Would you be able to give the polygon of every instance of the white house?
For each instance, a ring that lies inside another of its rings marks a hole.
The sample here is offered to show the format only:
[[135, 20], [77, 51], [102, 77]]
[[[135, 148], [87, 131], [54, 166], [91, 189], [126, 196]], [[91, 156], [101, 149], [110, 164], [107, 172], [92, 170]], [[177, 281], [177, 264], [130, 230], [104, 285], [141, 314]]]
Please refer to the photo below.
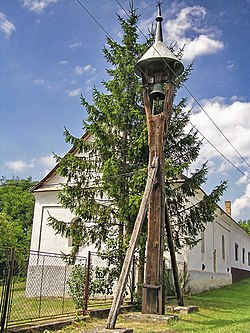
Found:
[[[204, 232], [201, 236], [201, 241], [192, 249], [187, 248], [183, 249], [182, 253], [177, 255], [177, 260], [185, 263], [185, 266], [189, 274], [188, 290], [192, 292], [199, 292], [208, 289], [226, 285], [243, 278], [250, 277], [250, 236], [232, 219], [230, 203], [228, 201], [225, 211], [217, 205], [216, 216], [213, 223], [208, 223]], [[69, 223], [75, 216], [68, 210], [62, 207], [58, 201], [57, 195], [61, 188], [61, 184], [65, 183], [65, 179], [61, 177], [57, 174], [57, 165], [32, 189], [35, 199], [35, 203], [31, 244], [31, 250], [39, 253], [43, 252], [58, 253], [62, 252], [69, 253], [72, 245], [71, 240], [63, 238], [59, 235], [56, 235], [54, 229], [47, 224], [47, 220], [50, 215], [58, 219]], [[204, 194], [201, 189], [197, 194], [195, 198], [190, 198], [194, 203], [201, 199]], [[89, 250], [94, 251], [94, 247], [82, 248], [79, 255], [86, 256]], [[92, 140], [89, 135], [85, 134], [82, 140]], [[73, 154], [77, 154], [76, 150], [72, 149], [69, 153]]]

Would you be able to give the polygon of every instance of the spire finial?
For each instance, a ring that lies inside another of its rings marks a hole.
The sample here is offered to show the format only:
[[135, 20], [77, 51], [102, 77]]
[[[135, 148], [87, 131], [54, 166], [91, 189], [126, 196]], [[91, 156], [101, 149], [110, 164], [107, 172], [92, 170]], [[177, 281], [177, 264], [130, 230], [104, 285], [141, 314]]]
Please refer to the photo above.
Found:
[[157, 25], [156, 30], [155, 41], [159, 41], [163, 42], [162, 28], [162, 24], [160, 23], [164, 20], [163, 19], [161, 15], [161, 8], [162, 2], [160, 1], [159, 0], [157, 4], [158, 10], [158, 14], [156, 18]]

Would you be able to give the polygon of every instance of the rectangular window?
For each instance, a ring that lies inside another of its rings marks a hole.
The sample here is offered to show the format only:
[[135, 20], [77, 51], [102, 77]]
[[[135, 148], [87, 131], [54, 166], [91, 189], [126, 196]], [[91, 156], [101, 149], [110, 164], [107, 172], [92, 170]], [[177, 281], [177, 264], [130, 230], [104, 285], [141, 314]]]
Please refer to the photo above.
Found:
[[245, 262], [245, 248], [242, 248], [242, 261], [244, 265]]
[[216, 259], [217, 261], [216, 254], [216, 249], [214, 249], [213, 254], [213, 261], [214, 271], [215, 273], [217, 268], [217, 264]]
[[248, 264], [250, 267], [250, 252], [248, 252]]
[[201, 253], [205, 253], [205, 236], [204, 232], [201, 232]]
[[238, 261], [238, 250], [239, 246], [236, 242], [235, 244], [235, 261]]
[[225, 238], [223, 234], [222, 237], [222, 259], [225, 260]]

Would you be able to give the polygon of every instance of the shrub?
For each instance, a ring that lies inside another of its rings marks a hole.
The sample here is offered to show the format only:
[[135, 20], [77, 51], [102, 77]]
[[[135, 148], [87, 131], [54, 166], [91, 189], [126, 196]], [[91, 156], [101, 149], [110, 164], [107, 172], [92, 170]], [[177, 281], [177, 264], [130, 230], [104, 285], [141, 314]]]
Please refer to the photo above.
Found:
[[69, 287], [69, 293], [72, 298], [73, 301], [76, 309], [84, 310], [85, 290], [85, 269], [84, 265], [76, 264], [73, 268], [67, 283]]

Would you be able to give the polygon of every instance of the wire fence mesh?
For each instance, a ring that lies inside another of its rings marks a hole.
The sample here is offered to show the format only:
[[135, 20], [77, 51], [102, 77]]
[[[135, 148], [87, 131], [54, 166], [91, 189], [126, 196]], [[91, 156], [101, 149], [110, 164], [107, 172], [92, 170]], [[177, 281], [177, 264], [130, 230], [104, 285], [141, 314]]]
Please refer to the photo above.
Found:
[[[115, 289], [117, 281], [117, 268], [111, 265], [97, 253], [89, 253], [88, 258], [77, 256], [74, 265], [68, 265], [63, 256], [59, 254], [49, 253], [44, 253], [32, 251], [25, 254], [18, 250], [13, 250], [13, 257], [11, 257], [11, 250], [0, 250], [0, 259], [1, 273], [0, 278], [1, 284], [0, 288], [1, 302], [1, 318], [5, 315], [5, 324], [2, 325], [4, 329], [21, 323], [70, 314], [73, 314], [80, 310], [81, 312], [98, 307], [109, 307], [112, 302], [113, 293]], [[7, 303], [4, 315], [3, 313], [4, 302]], [[8, 289], [8, 299], [6, 302], [6, 289]]]
[[[15, 251], [13, 276], [12, 277], [12, 292], [11, 311], [9, 311], [8, 320], [8, 326], [25, 321], [30, 321], [41, 318], [58, 316], [74, 312], [75, 308], [71, 298], [69, 297], [67, 283], [68, 278], [72, 270], [72, 266], [67, 266], [63, 261], [60, 255], [47, 253], [39, 253], [31, 252], [26, 262], [26, 266], [18, 261], [19, 250]], [[79, 261], [86, 263], [86, 258], [78, 258]]]

